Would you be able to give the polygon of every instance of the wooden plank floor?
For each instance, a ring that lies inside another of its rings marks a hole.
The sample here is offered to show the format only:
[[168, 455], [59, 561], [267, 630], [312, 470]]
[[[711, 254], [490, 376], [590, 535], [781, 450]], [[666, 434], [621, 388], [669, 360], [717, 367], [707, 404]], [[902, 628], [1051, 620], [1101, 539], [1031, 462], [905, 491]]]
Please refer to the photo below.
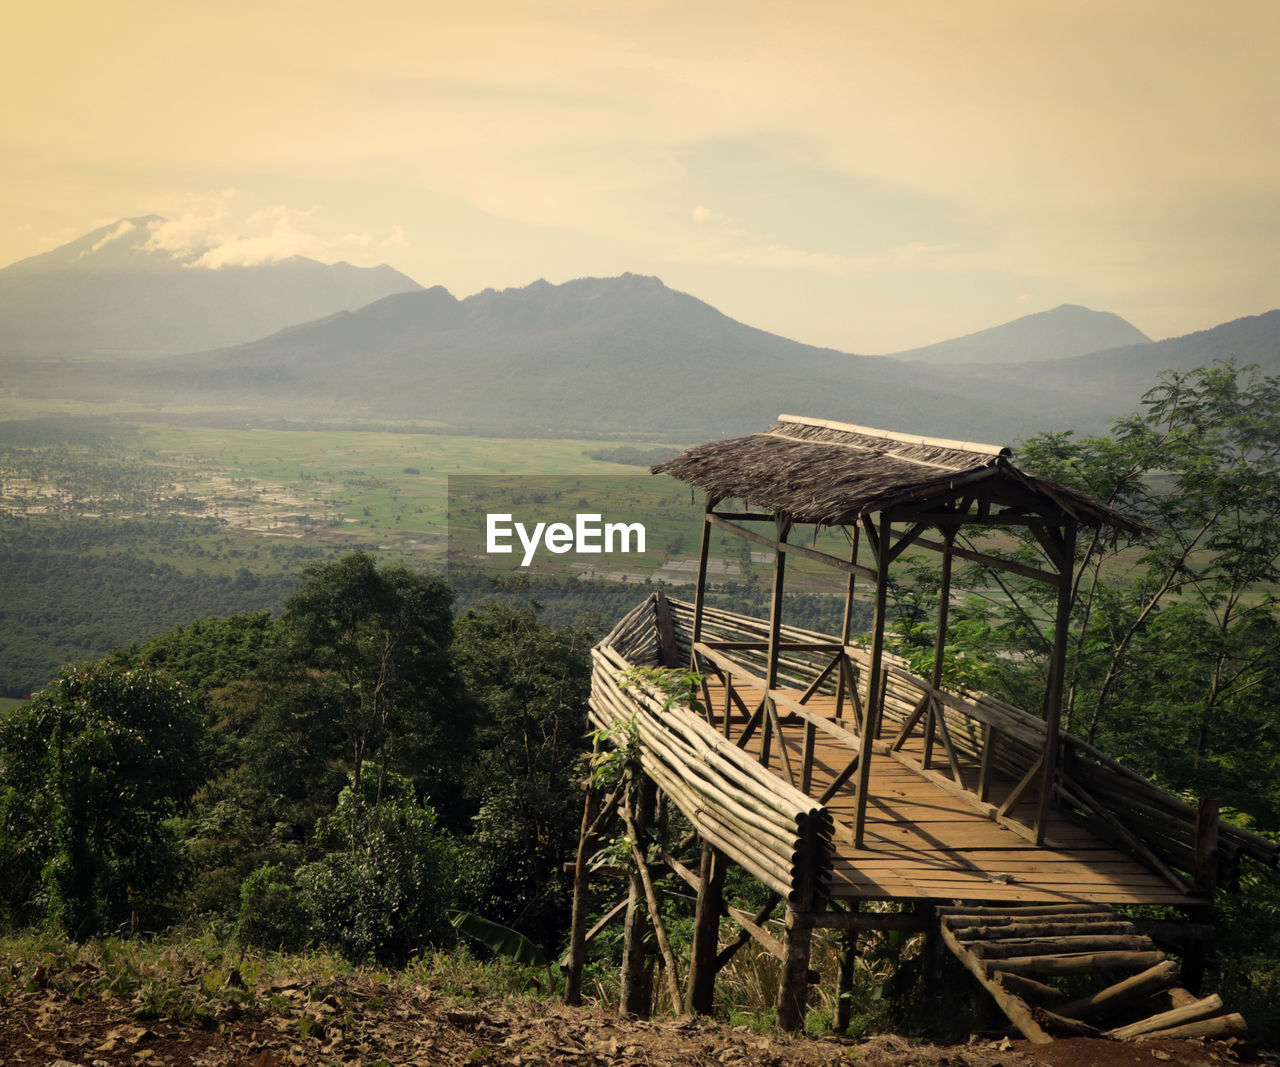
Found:
[[[853, 849], [854, 782], [843, 787], [826, 805], [837, 822], [835, 866], [828, 894], [835, 899], [953, 900], [1010, 903], [1095, 902], [1109, 904], [1197, 904], [1161, 876], [1060, 813], [1052, 814], [1044, 847], [998, 823], [894, 757], [873, 754], [863, 849]], [[810, 795], [818, 799], [850, 761], [854, 753], [837, 739], [818, 729]], [[798, 788], [805, 723], [783, 717], [783, 734]], [[711, 677], [709, 684], [717, 729], [722, 729], [723, 691]], [[1013, 787], [1011, 780], [995, 780], [989, 802], [999, 805]], [[835, 701], [815, 695], [806, 707], [831, 717]], [[736, 743], [748, 719], [736, 708], [730, 719], [731, 739]], [[923, 740], [917, 735], [906, 744], [903, 753], [922, 763]], [[1017, 806], [1010, 814], [1029, 825], [1034, 798]], [[758, 691], [735, 685], [745, 704], [754, 709], [760, 698]], [[950, 775], [941, 746], [935, 748], [932, 769]], [[786, 781], [775, 739], [769, 767]], [[977, 767], [961, 763], [964, 779], [971, 789], [977, 778]], [[761, 731], [757, 730], [745, 749], [759, 759]]]

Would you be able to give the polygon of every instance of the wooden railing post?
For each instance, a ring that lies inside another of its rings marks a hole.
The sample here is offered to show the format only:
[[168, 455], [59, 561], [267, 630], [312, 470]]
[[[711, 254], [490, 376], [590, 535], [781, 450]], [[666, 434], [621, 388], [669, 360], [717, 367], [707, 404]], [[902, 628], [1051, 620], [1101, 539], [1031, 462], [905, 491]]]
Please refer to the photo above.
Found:
[[807, 818], [800, 828], [793, 891], [786, 910], [786, 930], [785, 951], [777, 1001], [777, 1023], [782, 1029], [793, 1032], [803, 1029], [806, 1016], [813, 915], [822, 899], [818, 882], [822, 848], [818, 818]]

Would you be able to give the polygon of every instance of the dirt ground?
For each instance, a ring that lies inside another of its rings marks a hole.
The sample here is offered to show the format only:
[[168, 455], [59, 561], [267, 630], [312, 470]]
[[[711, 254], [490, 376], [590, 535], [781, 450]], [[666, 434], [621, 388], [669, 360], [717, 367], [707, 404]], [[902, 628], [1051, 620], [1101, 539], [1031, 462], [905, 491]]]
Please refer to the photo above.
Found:
[[214, 1018], [178, 1021], [129, 997], [98, 994], [80, 999], [67, 990], [13, 988], [0, 997], [0, 1063], [93, 1067], [104, 1065], [247, 1065], [265, 1067], [288, 1064], [379, 1065], [505, 1065], [560, 1064], [603, 1065], [803, 1065], [856, 1064], [872, 1067], [995, 1067], [1001, 1065], [1064, 1067], [1224, 1067], [1236, 1063], [1280, 1063], [1280, 1059], [1245, 1042], [1164, 1041], [1138, 1045], [1074, 1037], [1037, 1047], [1020, 1040], [975, 1038], [965, 1045], [933, 1046], [885, 1035], [867, 1040], [793, 1037], [718, 1024], [708, 1019], [624, 1021], [594, 1009], [569, 1009], [550, 999], [456, 999], [353, 979], [323, 993], [291, 982], [271, 987], [270, 1011], [226, 1002]]

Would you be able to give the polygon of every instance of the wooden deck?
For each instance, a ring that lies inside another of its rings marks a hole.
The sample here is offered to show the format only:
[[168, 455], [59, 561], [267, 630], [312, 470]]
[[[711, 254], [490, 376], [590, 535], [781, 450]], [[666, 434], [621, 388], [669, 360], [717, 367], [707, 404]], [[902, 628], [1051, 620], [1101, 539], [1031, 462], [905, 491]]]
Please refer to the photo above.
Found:
[[[838, 900], [956, 901], [1023, 903], [1097, 902], [1108, 904], [1160, 904], [1185, 906], [1204, 903], [1062, 814], [1054, 812], [1044, 844], [1036, 847], [1026, 836], [996, 821], [984, 808], [998, 807], [1016, 783], [997, 774], [985, 805], [938, 782], [949, 778], [935, 753], [931, 770], [923, 769], [923, 742], [915, 735], [894, 755], [883, 742], [873, 746], [864, 849], [852, 847], [853, 785], [842, 786], [824, 805], [836, 821], [834, 870], [828, 886], [829, 896]], [[804, 791], [817, 800], [848, 765], [856, 750], [816, 730], [812, 777]], [[802, 767], [805, 722], [783, 715], [782, 735], [794, 770]], [[834, 711], [833, 697], [814, 695], [805, 706], [830, 720]], [[960, 757], [960, 769], [967, 788], [975, 791], [979, 772], [975, 762]], [[738, 741], [748, 717], [736, 708], [729, 721], [729, 740]], [[734, 688], [744, 704], [753, 708], [761, 698], [761, 692], [739, 684]], [[787, 782], [775, 737], [768, 768]], [[709, 678], [711, 708], [724, 708], [723, 688]], [[1033, 816], [1032, 803], [1015, 806], [1008, 815], [1029, 824]], [[763, 732], [756, 731], [743, 750], [759, 758]], [[723, 711], [712, 714], [717, 730], [724, 731]], [[799, 700], [800, 692], [783, 690], [779, 695]]]

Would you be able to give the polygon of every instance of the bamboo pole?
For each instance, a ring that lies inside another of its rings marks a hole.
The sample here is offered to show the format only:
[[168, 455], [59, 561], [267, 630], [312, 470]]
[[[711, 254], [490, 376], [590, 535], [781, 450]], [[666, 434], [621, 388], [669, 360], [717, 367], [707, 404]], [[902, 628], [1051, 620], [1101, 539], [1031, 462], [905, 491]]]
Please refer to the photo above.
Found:
[[646, 898], [651, 922], [664, 961], [669, 993], [673, 1006], [678, 1007], [682, 1003], [676, 963], [671, 947], [644, 852], [640, 846], [640, 833], [629, 805], [624, 805], [622, 809], [626, 823], [633, 857]]
[[1053, 649], [1049, 670], [1049, 680], [1045, 699], [1046, 721], [1045, 728], [1044, 759], [1035, 825], [1035, 844], [1043, 844], [1047, 829], [1054, 783], [1058, 773], [1059, 724], [1061, 713], [1073, 593], [1073, 574], [1077, 525], [1074, 519], [1066, 517], [1062, 527], [1063, 561], [1058, 578], [1058, 600], [1055, 620]]
[[586, 929], [590, 906], [588, 857], [591, 839], [590, 831], [598, 815], [599, 792], [588, 780], [584, 785], [584, 807], [575, 862], [570, 945], [565, 968], [564, 1003], [575, 1007], [581, 1003], [581, 977], [585, 959]]
[[[865, 754], [868, 745], [876, 739], [883, 706], [883, 696], [880, 689], [884, 666], [883, 662], [887, 604], [888, 572], [892, 524], [888, 517], [882, 514], [879, 532], [872, 545], [877, 562], [875, 607], [867, 698], [864, 707], [864, 725], [862, 747]], [[870, 780], [871, 758], [859, 760], [854, 828], [854, 848], [864, 848], [866, 810]]]

